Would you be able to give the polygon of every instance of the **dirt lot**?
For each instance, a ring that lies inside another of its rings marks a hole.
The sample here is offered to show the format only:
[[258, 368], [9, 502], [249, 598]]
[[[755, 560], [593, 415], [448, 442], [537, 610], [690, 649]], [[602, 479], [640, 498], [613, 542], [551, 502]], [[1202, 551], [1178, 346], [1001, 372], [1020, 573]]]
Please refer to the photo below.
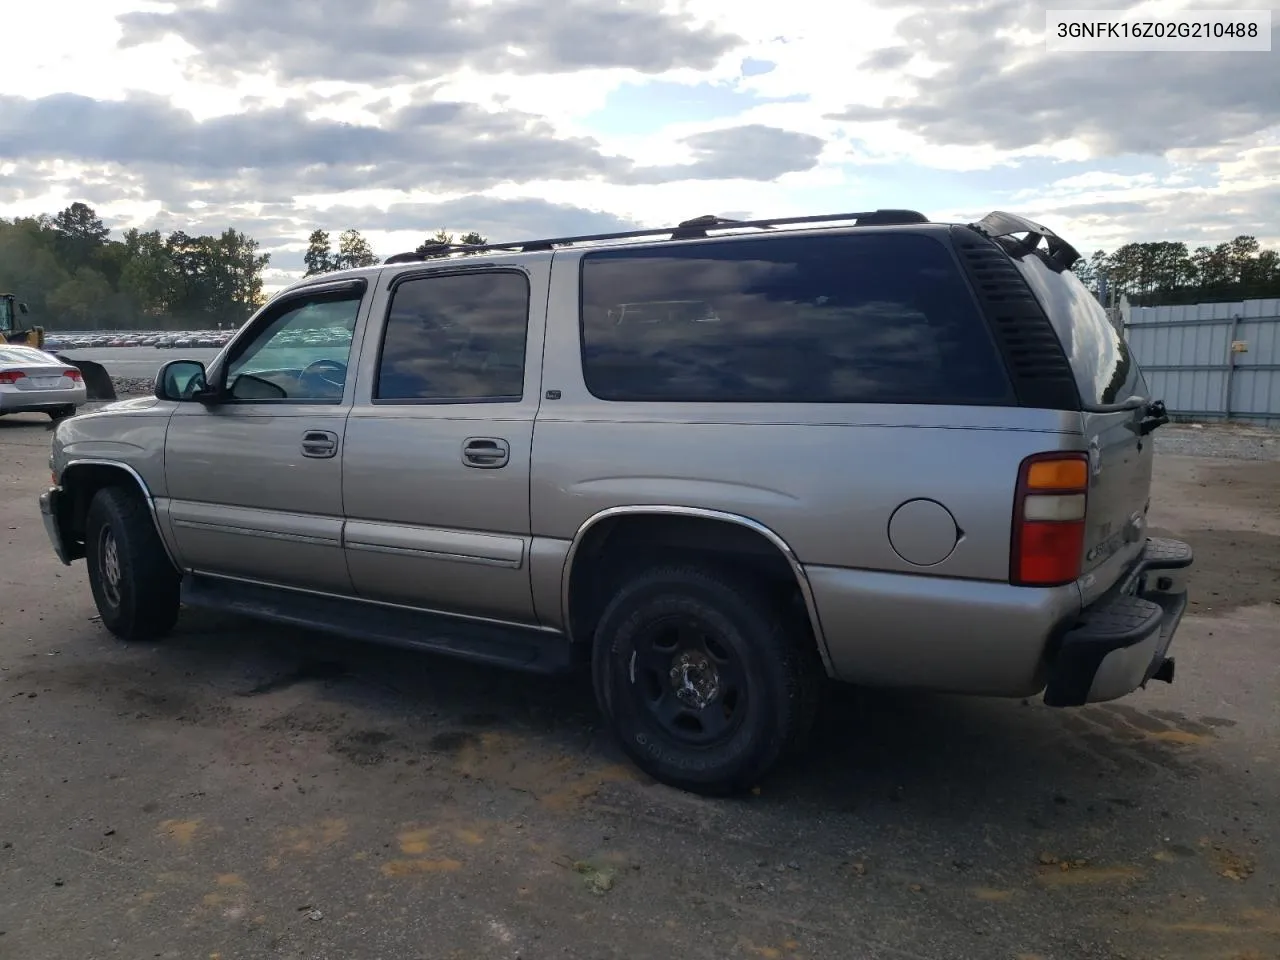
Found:
[[96, 623], [82, 563], [65, 569], [50, 554], [34, 500], [47, 479], [48, 429], [39, 417], [0, 420], [0, 791], [0, 959], [107, 958], [690, 958], [993, 960], [1092, 958], [1280, 959], [1280, 462], [1160, 455], [1154, 522], [1196, 546], [1195, 605], [1178, 636], [1178, 680], [1111, 704], [1060, 712], [1032, 703], [847, 692], [832, 703], [812, 753], [744, 800], [712, 801], [681, 794], [637, 777], [601, 731], [584, 681], [529, 678], [190, 612], [164, 644], [124, 647]]

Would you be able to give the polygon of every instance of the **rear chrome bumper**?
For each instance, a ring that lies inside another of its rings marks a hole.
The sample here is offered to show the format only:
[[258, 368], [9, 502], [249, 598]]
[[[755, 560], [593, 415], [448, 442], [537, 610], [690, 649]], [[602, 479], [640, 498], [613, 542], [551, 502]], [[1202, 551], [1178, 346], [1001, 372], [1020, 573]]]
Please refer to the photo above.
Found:
[[58, 501], [62, 494], [61, 487], [51, 487], [39, 496], [39, 501], [44, 527], [58, 559], [65, 565], [71, 565], [59, 522]]
[[[1193, 564], [1193, 553], [1188, 543], [1167, 539], [1148, 539], [1143, 553], [1124, 579], [1098, 601], [1083, 610], [1074, 625], [1063, 635], [1049, 671], [1044, 700], [1049, 706], [1073, 706], [1116, 699], [1144, 686], [1152, 679], [1173, 680], [1173, 660], [1166, 655], [1189, 601], [1186, 588], [1174, 588], [1172, 577], [1158, 576], [1159, 572], [1183, 569]], [[1148, 581], [1157, 574], [1154, 586]]]

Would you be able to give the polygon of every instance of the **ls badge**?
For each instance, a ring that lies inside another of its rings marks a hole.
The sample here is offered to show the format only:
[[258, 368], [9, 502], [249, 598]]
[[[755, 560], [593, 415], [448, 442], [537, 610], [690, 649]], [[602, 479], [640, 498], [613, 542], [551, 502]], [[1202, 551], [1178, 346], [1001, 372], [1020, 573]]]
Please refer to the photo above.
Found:
[[1090, 441], [1088, 448], [1088, 457], [1092, 476], [1096, 477], [1100, 475], [1102, 464], [1100, 447], [1096, 437]]

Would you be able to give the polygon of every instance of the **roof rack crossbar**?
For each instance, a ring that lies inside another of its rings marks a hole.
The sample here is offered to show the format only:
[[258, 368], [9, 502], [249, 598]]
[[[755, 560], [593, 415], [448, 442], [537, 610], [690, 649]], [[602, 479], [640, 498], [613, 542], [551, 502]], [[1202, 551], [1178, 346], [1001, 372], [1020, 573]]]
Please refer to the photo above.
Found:
[[496, 243], [474, 244], [431, 243], [420, 253], [416, 251], [393, 255], [384, 260], [384, 264], [413, 262], [454, 253], [476, 253], [494, 251], [529, 252], [535, 250], [549, 250], [566, 245], [667, 236], [673, 239], [687, 239], [707, 236], [707, 230], [772, 229], [779, 226], [849, 222], [863, 226], [920, 223], [930, 222], [923, 214], [908, 210], [878, 210], [860, 212], [786, 217], [751, 220], [735, 220], [708, 215], [684, 221], [674, 227], [645, 228], [637, 230]]

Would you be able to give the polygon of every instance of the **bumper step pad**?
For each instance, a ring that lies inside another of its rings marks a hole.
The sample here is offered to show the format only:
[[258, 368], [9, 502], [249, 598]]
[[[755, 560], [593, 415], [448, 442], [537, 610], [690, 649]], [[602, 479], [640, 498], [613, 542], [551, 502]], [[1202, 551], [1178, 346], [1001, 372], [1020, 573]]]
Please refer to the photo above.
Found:
[[1129, 645], [1147, 636], [1158, 627], [1163, 614], [1162, 608], [1154, 602], [1135, 596], [1121, 596], [1113, 599], [1088, 610], [1083, 614], [1079, 623], [1067, 636], [1074, 642], [1102, 643], [1113, 649]]
[[1188, 567], [1193, 563], [1193, 551], [1186, 542], [1165, 538], [1148, 538], [1143, 553], [1124, 581], [1113, 588], [1113, 592], [1082, 612], [1079, 618], [1062, 637], [1050, 669], [1043, 701], [1050, 706], [1080, 706], [1089, 701], [1094, 679], [1108, 654], [1157, 638], [1155, 652], [1143, 675], [1135, 678], [1135, 685], [1143, 685], [1151, 679], [1172, 682], [1174, 662], [1165, 655], [1188, 603], [1185, 589], [1170, 593], [1170, 578], [1160, 578], [1156, 589], [1148, 589], [1145, 574]]
[[1143, 556], [1143, 562], [1147, 569], [1178, 569], [1190, 566], [1193, 561], [1193, 552], [1189, 544], [1176, 540], [1164, 538], [1148, 538]]

